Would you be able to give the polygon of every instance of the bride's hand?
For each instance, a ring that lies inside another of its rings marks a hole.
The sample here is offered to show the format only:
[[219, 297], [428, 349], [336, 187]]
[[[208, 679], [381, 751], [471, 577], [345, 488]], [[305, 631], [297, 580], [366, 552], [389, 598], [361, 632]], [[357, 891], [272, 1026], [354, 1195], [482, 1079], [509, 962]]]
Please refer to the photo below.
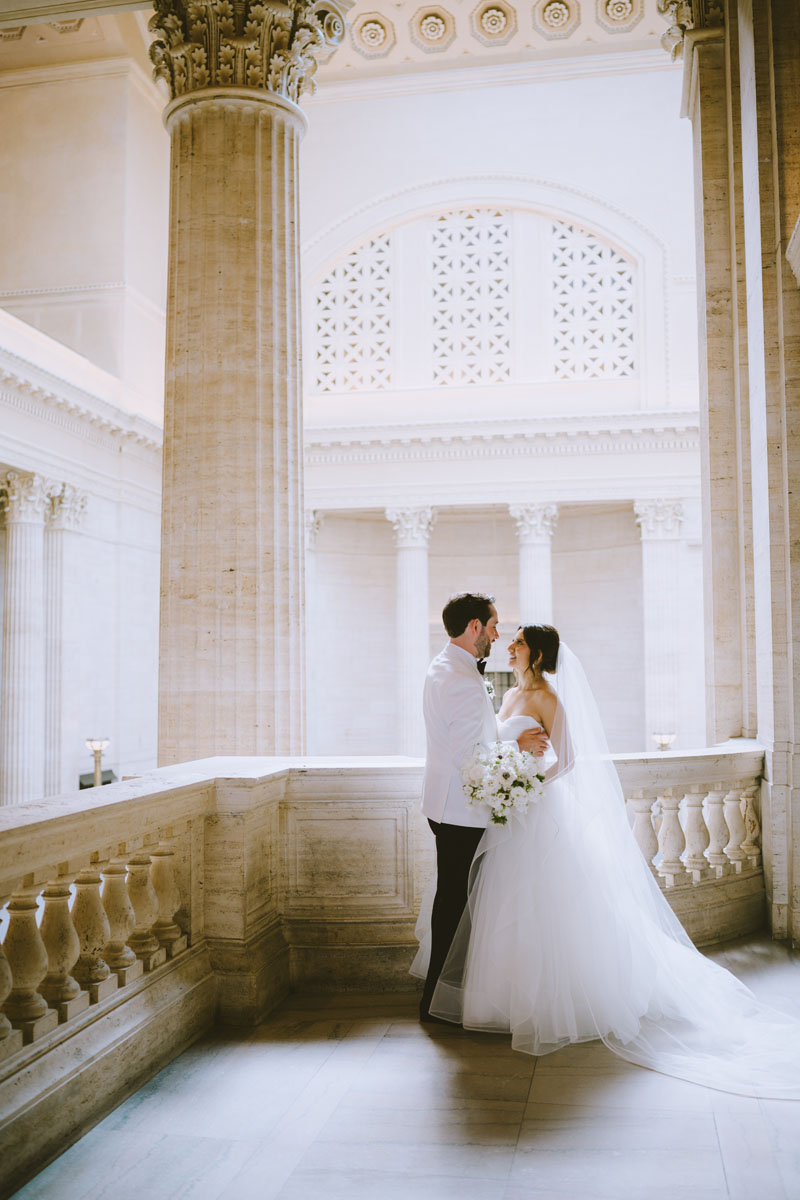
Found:
[[546, 752], [548, 745], [548, 738], [546, 733], [541, 729], [529, 729], [522, 732], [517, 739], [520, 750], [532, 752], [536, 757], [542, 757]]

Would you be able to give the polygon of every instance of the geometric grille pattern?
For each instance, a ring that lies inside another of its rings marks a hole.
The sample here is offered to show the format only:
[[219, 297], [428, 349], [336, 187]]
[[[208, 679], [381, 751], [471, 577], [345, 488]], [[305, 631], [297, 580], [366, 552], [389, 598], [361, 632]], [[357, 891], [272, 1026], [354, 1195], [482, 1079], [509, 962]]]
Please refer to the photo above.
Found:
[[506, 381], [510, 375], [510, 303], [511, 295], [510, 228], [506, 214], [491, 210], [473, 210], [444, 213], [433, 222], [432, 237], [433, 301], [433, 366], [434, 382], [441, 385], [460, 385]]
[[554, 370], [557, 379], [579, 379], [628, 377], [636, 374], [636, 356], [634, 310], [634, 267], [623, 255], [593, 235], [568, 223], [557, 221], [551, 227], [552, 244], [553, 328]]
[[315, 332], [314, 365], [316, 392], [338, 392], [387, 389], [392, 384], [392, 286], [391, 235], [386, 232], [359, 246], [329, 272], [318, 286], [314, 300]]

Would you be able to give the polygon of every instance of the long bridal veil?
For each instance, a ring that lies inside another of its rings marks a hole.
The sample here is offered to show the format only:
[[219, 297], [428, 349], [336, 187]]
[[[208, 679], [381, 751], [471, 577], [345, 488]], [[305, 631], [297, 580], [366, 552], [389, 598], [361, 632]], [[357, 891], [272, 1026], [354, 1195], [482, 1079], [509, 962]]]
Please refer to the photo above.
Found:
[[[620, 784], [590, 687], [577, 657], [561, 644], [554, 681], [558, 702], [551, 739], [556, 761], [549, 767], [543, 798], [523, 816], [513, 814], [507, 826], [489, 826], [473, 862], [469, 902], [435, 992], [430, 1011], [471, 1028], [510, 1032], [515, 1049], [544, 1055], [571, 1042], [601, 1038], [612, 1051], [633, 1063], [721, 1090], [765, 1097], [800, 1099], [800, 1020], [763, 1005], [740, 981], [696, 951], [659, 888], [630, 831]], [[507, 728], [500, 734], [516, 738], [518, 728]]]

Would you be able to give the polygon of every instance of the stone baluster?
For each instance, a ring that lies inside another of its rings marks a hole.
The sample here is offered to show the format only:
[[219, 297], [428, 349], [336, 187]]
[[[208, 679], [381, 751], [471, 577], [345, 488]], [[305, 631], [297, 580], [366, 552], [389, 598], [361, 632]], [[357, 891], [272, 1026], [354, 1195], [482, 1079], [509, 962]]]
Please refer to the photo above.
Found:
[[653, 822], [653, 797], [638, 789], [628, 800], [633, 816], [632, 830], [635, 839], [647, 863], [655, 870], [653, 861], [660, 849]]
[[49, 484], [40, 476], [10, 471], [0, 482], [0, 505], [5, 509], [6, 525], [2, 675], [0, 702], [0, 804], [9, 805], [40, 799], [44, 793], [42, 738], [44, 715], [44, 543], [45, 513], [49, 503]]
[[698, 786], [692, 786], [684, 797], [685, 809], [685, 820], [684, 831], [686, 846], [686, 853], [684, 857], [685, 868], [691, 873], [693, 882], [698, 883], [709, 875], [709, 867], [705, 852], [710, 840], [710, 835], [704, 819], [703, 808], [705, 789]]
[[3, 1009], [4, 1004], [12, 989], [13, 983], [11, 968], [2, 947], [0, 947], [0, 1062], [15, 1053], [23, 1046], [23, 1036], [21, 1031], [13, 1028]]
[[117, 989], [118, 981], [103, 957], [105, 948], [110, 939], [110, 929], [100, 890], [102, 881], [99, 864], [94, 864], [78, 873], [75, 883], [76, 893], [71, 915], [79, 939], [81, 952], [75, 967], [75, 977], [88, 992], [92, 1003], [96, 1003], [110, 995]]
[[4, 1005], [4, 1011], [14, 1027], [22, 1031], [24, 1043], [29, 1044], [55, 1028], [58, 1023], [58, 1014], [50, 1008], [38, 989], [48, 970], [48, 955], [36, 921], [38, 906], [36, 894], [20, 893], [13, 896], [8, 906], [9, 926], [4, 943], [4, 951], [11, 970], [13, 985]]
[[142, 850], [128, 861], [128, 895], [134, 911], [136, 924], [129, 938], [129, 944], [142, 963], [144, 969], [147, 973], [166, 961], [166, 949], [161, 946], [152, 928], [159, 916], [159, 902], [153, 885], [151, 873], [151, 857], [149, 852]]
[[679, 810], [682, 794], [674, 789], [665, 789], [659, 793], [662, 816], [658, 837], [658, 844], [661, 857], [657, 867], [658, 872], [668, 888], [687, 882], [689, 878], [681, 859], [685, 846], [685, 840], [679, 817]]
[[742, 844], [742, 849], [745, 853], [752, 868], [757, 869], [761, 863], [760, 838], [761, 833], [758, 809], [758, 802], [759, 784], [755, 783], [746, 789], [743, 796], [744, 808], [744, 820], [746, 831], [746, 837]]
[[119, 986], [124, 986], [143, 975], [143, 966], [128, 941], [136, 923], [134, 911], [129, 898], [126, 884], [127, 876], [127, 865], [122, 860], [112, 860], [104, 866], [102, 872], [103, 880], [102, 899], [109, 925], [109, 940], [105, 947], [104, 956], [111, 970], [115, 973]]
[[168, 959], [173, 957], [187, 948], [188, 940], [174, 919], [180, 907], [181, 899], [176, 877], [174, 851], [167, 843], [158, 846], [152, 853], [152, 882], [158, 901], [159, 915], [153, 926], [152, 931], [161, 946], [165, 948]]
[[81, 988], [80, 983], [70, 974], [80, 955], [81, 946], [69, 908], [71, 889], [68, 879], [59, 878], [48, 883], [42, 893], [44, 911], [40, 931], [48, 956], [48, 972], [39, 990], [51, 1007], [57, 1012], [59, 1021], [63, 1022], [83, 1011], [90, 1005], [90, 994]]
[[552, 623], [553, 617], [552, 562], [552, 541], [558, 518], [557, 506], [552, 504], [509, 505], [509, 514], [515, 521], [518, 539], [519, 557], [519, 623]]
[[744, 863], [747, 858], [747, 852], [742, 848], [747, 836], [742, 807], [742, 789], [737, 786], [727, 792], [724, 799], [724, 810], [725, 820], [730, 832], [730, 838], [724, 849], [726, 855], [732, 865], [735, 872], [741, 872]]
[[397, 652], [396, 669], [398, 692], [398, 722], [400, 733], [400, 753], [421, 757], [425, 752], [425, 733], [422, 712], [421, 696], [430, 655], [427, 633], [429, 626], [428, 545], [434, 519], [431, 508], [386, 509], [386, 516], [395, 530], [397, 551], [396, 564], [396, 624]]
[[723, 849], [731, 836], [725, 820], [724, 811], [725, 788], [720, 784], [716, 784], [706, 795], [705, 808], [705, 818], [709, 836], [709, 843], [705, 855], [716, 877], [721, 877], [731, 871], [731, 865]]

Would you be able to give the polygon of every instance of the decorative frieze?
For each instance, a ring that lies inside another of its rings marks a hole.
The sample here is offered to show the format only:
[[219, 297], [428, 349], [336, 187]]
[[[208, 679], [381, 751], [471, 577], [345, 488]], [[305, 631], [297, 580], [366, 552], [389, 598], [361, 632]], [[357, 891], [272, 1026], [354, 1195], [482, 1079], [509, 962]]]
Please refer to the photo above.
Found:
[[338, 44], [344, 35], [344, 13], [350, 8], [352, 0], [322, 3], [317, 0], [293, 0], [290, 4], [273, 0], [156, 0], [149, 29], [158, 36], [149, 49], [155, 76], [167, 82], [173, 99], [200, 90], [222, 87], [245, 88], [272, 93], [296, 103], [303, 90], [312, 90], [317, 54]]

